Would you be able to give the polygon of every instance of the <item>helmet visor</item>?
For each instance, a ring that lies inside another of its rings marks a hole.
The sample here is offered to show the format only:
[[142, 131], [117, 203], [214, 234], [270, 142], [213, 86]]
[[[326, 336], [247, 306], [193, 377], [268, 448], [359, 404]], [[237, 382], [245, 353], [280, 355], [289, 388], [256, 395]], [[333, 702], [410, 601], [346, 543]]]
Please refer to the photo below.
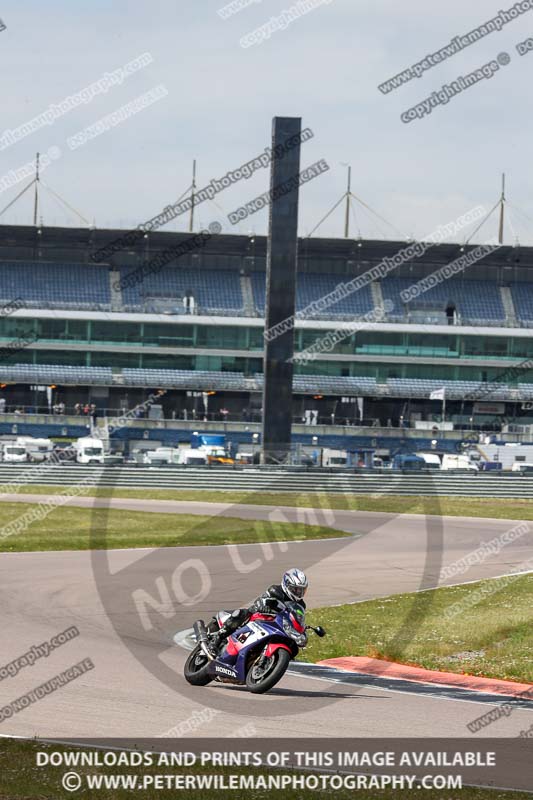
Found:
[[303, 599], [306, 592], [307, 588], [306, 586], [298, 585], [291, 584], [289, 588], [292, 595], [296, 599]]

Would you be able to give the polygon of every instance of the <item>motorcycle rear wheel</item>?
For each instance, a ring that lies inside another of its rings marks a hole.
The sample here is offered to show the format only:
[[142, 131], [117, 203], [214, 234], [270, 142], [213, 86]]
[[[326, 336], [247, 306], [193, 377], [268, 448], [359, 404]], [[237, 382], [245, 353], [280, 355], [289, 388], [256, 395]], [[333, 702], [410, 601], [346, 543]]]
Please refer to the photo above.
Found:
[[265, 693], [275, 686], [284, 675], [288, 667], [291, 660], [291, 656], [287, 650], [280, 648], [267, 658], [266, 663], [260, 667], [256, 663], [263, 657], [262, 655], [257, 659], [253, 663], [248, 671], [246, 678], [246, 685], [249, 691], [253, 693]]
[[202, 649], [200, 645], [197, 645], [188, 657], [184, 667], [184, 677], [190, 685], [202, 686], [206, 685], [214, 679], [208, 673], [209, 661]]

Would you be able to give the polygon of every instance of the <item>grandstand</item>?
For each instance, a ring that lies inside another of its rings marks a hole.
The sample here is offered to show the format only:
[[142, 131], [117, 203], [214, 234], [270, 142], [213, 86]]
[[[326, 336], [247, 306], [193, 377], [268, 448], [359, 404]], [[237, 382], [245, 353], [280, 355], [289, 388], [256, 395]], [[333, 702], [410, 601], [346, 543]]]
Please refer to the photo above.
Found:
[[[188, 238], [186, 234], [153, 233], [100, 264], [93, 254], [121, 236], [122, 231], [1, 226], [0, 235], [0, 336], [2, 351], [0, 374], [6, 409], [46, 410], [45, 388], [49, 385], [71, 413], [78, 403], [95, 402], [101, 414], [111, 414], [140, 403], [153, 389], [164, 388], [163, 413], [167, 418], [221, 419], [220, 409], [227, 410], [224, 420], [257, 421], [261, 412], [263, 321], [265, 297], [266, 238], [255, 236], [215, 235], [204, 247], [169, 263], [129, 286], [127, 276], [162, 251]], [[320, 239], [302, 239], [299, 245], [295, 347], [298, 354], [334, 330], [347, 330], [343, 339], [308, 363], [295, 363], [293, 416], [301, 421], [307, 410], [317, 411], [318, 422], [361, 422], [363, 398], [365, 423], [397, 426], [410, 419], [437, 419], [441, 407], [429, 395], [445, 387], [448, 419], [460, 422], [484, 413], [483, 404], [498, 403], [501, 416], [533, 423], [528, 405], [533, 399], [533, 332], [533, 248], [503, 247], [467, 269], [404, 304], [401, 292], [470, 249], [452, 244], [438, 244], [381, 280], [371, 282], [319, 312], [304, 310], [341, 284], [363, 274], [406, 246], [404, 242]], [[381, 323], [365, 324], [363, 318], [389, 300], [390, 310]], [[12, 312], [9, 304], [16, 300], [22, 307]]]

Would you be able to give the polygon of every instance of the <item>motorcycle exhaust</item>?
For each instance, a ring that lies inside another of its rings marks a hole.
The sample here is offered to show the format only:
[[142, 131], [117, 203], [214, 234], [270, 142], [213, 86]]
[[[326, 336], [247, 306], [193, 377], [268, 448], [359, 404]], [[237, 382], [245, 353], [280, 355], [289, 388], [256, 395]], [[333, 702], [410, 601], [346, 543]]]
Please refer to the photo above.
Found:
[[195, 634], [197, 642], [200, 644], [202, 650], [209, 660], [214, 660], [214, 656], [210, 651], [208, 645], [208, 637], [206, 628], [203, 620], [197, 620], [193, 625], [194, 634]]

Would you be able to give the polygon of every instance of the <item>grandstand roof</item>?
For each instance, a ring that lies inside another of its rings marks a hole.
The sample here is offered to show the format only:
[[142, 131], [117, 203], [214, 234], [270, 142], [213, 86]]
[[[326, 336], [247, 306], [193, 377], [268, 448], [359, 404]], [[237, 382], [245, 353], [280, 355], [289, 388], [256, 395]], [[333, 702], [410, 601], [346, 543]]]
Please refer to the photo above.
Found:
[[[36, 259], [46, 261], [74, 260], [78, 262], [89, 262], [90, 254], [124, 236], [129, 230], [62, 227], [45, 227], [0, 225], [0, 260]], [[305, 238], [299, 237], [299, 261], [327, 258], [354, 262], [354, 272], [358, 263], [365, 269], [386, 256], [390, 257], [408, 245], [408, 241], [392, 241], [359, 239]], [[267, 237], [257, 235], [249, 236], [228, 234], [213, 235], [202, 252], [262, 259], [266, 257]], [[178, 244], [190, 238], [191, 234], [158, 231], [149, 233], [148, 237], [116, 253], [110, 260], [117, 264], [130, 264], [141, 258], [145, 258], [148, 243], [151, 256], [158, 250]], [[510, 246], [505, 245], [483, 259], [483, 266], [533, 268], [533, 247]], [[462, 245], [458, 243], [442, 243], [431, 248], [427, 255], [416, 261], [420, 264], [429, 263], [435, 265], [448, 263], [459, 255]], [[319, 265], [305, 264], [306, 271], [320, 271]], [[467, 245], [466, 253], [477, 245]]]

